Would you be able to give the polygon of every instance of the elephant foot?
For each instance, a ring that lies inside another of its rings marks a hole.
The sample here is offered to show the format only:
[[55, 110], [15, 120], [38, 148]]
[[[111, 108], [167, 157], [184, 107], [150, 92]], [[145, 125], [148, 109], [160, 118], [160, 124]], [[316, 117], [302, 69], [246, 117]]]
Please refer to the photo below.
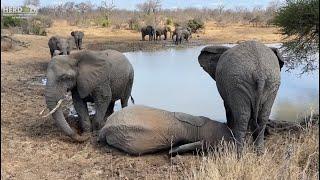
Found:
[[82, 135], [76, 134], [70, 137], [77, 142], [82, 142], [86, 141], [90, 138], [90, 134], [84, 134]]

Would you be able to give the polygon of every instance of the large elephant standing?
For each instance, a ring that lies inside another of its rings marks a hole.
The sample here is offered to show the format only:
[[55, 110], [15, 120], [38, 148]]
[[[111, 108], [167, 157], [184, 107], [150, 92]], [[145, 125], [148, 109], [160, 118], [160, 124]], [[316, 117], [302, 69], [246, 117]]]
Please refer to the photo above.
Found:
[[161, 40], [161, 36], [164, 35], [164, 40], [168, 39], [167, 38], [167, 35], [169, 31], [171, 35], [171, 28], [167, 26], [160, 28], [157, 28], [156, 31], [156, 40]]
[[149, 25], [141, 28], [142, 39], [143, 41], [145, 40], [145, 36], [148, 35], [149, 37], [149, 41], [155, 40], [155, 38], [156, 32], [154, 27]]
[[189, 151], [205, 149], [219, 144], [222, 140], [229, 141], [233, 140], [231, 132], [225, 123], [218, 122], [202, 116], [195, 116], [180, 112], [172, 112], [145, 106], [137, 105], [133, 105], [116, 112], [109, 116], [104, 127], [99, 131], [99, 143], [106, 143], [133, 155], [138, 155], [160, 151], [160, 150], [171, 149], [169, 153], [172, 154], [187, 152]]
[[77, 49], [81, 50], [82, 48], [82, 40], [84, 36], [84, 33], [81, 31], [72, 31], [71, 33], [72, 34], [70, 35], [74, 37], [74, 41], [76, 45]]
[[[56, 54], [55, 51], [58, 52], [59, 55], [69, 55], [71, 50], [69, 41], [66, 39], [62, 37], [57, 36], [53, 36], [49, 39], [48, 44], [50, 51], [51, 57], [52, 57]], [[56, 51], [57, 50], [59, 51]]]
[[268, 120], [273, 103], [280, 85], [280, 71], [284, 63], [281, 56], [276, 48], [270, 48], [258, 42], [252, 41], [247, 41], [232, 48], [221, 46], [208, 46], [204, 48], [198, 58], [198, 60], [203, 69], [215, 80], [219, 92], [224, 102], [228, 126], [231, 128], [237, 141], [238, 153], [242, 152], [243, 144], [246, 131], [249, 127], [251, 129], [255, 146], [258, 154], [262, 153], [264, 146], [264, 136], [265, 126]]
[[[90, 131], [90, 124], [87, 106], [87, 102], [95, 102], [96, 113], [91, 128], [92, 131], [99, 130], [104, 123], [104, 117], [113, 113], [115, 101], [120, 99], [122, 107], [126, 107], [130, 96], [133, 83], [134, 75], [133, 67], [125, 56], [119, 52], [114, 50], [99, 51], [101, 52], [89, 51], [84, 51], [75, 53], [68, 56], [55, 56], [49, 63], [47, 70], [47, 78], [48, 78], [45, 90], [45, 95], [47, 106], [50, 110], [54, 109], [59, 101], [64, 98], [67, 91], [71, 91], [74, 106], [80, 118], [80, 129], [83, 131]], [[65, 119], [61, 108], [59, 108], [53, 113], [53, 117], [60, 128], [69, 136], [75, 140], [82, 141], [85, 139], [72, 130]]]

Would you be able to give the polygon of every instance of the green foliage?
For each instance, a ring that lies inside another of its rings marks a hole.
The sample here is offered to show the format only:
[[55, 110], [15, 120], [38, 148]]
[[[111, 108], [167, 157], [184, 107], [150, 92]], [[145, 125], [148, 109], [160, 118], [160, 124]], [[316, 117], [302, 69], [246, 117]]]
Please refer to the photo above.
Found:
[[96, 19], [96, 24], [99, 26], [105, 27], [109, 27], [111, 25], [111, 21], [107, 19], [104, 17], [100, 17]]
[[141, 27], [139, 23], [139, 22], [138, 18], [134, 17], [135, 18], [131, 18], [128, 23], [129, 25], [129, 29], [137, 31], [140, 31]]
[[282, 35], [286, 35], [289, 40], [283, 43], [283, 47], [288, 56], [287, 63], [289, 69], [293, 69], [303, 64], [302, 73], [318, 69], [318, 61], [316, 57], [311, 56], [319, 52], [319, 0], [287, 0], [286, 5], [282, 7], [278, 10], [274, 19], [273, 18], [273, 23], [281, 28]]
[[199, 19], [191, 19], [193, 20], [189, 20], [187, 24], [188, 27], [190, 27], [192, 32], [194, 33], [199, 29], [205, 28], [204, 27], [204, 22]]
[[13, 27], [17, 27], [21, 26], [21, 25], [25, 20], [26, 22], [26, 20], [12, 16], [4, 16], [3, 19], [3, 24], [4, 28]]
[[173, 20], [172, 18], [167, 18], [166, 21], [166, 25], [173, 26], [174, 25]]

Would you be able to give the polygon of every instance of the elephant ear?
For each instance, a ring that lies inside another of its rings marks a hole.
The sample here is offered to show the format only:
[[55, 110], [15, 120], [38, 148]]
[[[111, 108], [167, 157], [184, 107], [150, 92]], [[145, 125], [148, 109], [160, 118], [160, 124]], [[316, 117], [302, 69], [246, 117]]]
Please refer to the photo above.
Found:
[[79, 94], [81, 98], [84, 98], [89, 95], [98, 84], [101, 83], [106, 80], [106, 77], [110, 77], [108, 75], [109, 71], [111, 68], [111, 63], [106, 61], [106, 59], [100, 55], [94, 54], [95, 53], [88, 51], [86, 51], [74, 56], [78, 59], [78, 70], [77, 83], [77, 87]]
[[71, 34], [71, 36], [74, 36], [74, 31], [72, 31]]
[[278, 49], [274, 47], [270, 47], [270, 48], [274, 53], [276, 56], [277, 56], [280, 68], [280, 72], [282, 67], [283, 67], [284, 63], [284, 62], [283, 58]]
[[200, 54], [198, 57], [198, 61], [201, 67], [215, 80], [215, 74], [217, 65], [220, 57], [223, 53], [229, 49], [230, 49], [230, 47], [222, 46], [208, 46], [202, 49]]
[[190, 124], [190, 125], [199, 127], [203, 126], [206, 122], [203, 118], [180, 112], [173, 112], [175, 118], [179, 120], [180, 121]]

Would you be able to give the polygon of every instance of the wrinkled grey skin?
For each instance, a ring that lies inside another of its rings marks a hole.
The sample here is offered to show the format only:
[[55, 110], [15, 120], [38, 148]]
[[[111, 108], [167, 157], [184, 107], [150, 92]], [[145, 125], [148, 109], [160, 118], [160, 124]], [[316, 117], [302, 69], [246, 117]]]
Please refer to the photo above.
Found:
[[174, 38], [177, 34], [177, 31], [184, 30], [186, 30], [190, 32], [190, 35], [192, 33], [191, 30], [191, 28], [189, 27], [177, 26], [179, 27], [176, 27], [174, 31], [172, 33], [171, 37], [174, 42]]
[[[81, 131], [89, 131], [91, 126], [92, 131], [99, 130], [104, 123], [104, 117], [113, 113], [113, 110], [115, 101], [120, 99], [122, 107], [126, 107], [131, 93], [134, 75], [133, 67], [125, 56], [120, 52], [113, 50], [106, 50], [104, 51], [82, 51], [66, 56], [65, 55], [53, 57], [48, 66], [47, 71], [47, 82], [45, 90], [45, 96], [47, 107], [51, 110], [56, 106], [58, 101], [64, 98], [67, 91], [71, 91], [74, 106], [80, 118], [80, 127]], [[77, 141], [84, 141], [85, 139], [72, 130], [64, 117], [61, 107], [52, 115], [58, 125], [68, 136]], [[94, 102], [95, 104], [96, 113], [92, 125], [90, 125], [87, 102]]]
[[167, 27], [157, 28], [156, 31], [156, 40], [161, 40], [161, 36], [164, 35], [164, 39], [165, 41], [167, 39], [167, 35], [169, 31], [171, 34], [171, 28], [166, 26]]
[[51, 57], [55, 56], [54, 55], [55, 50], [59, 50], [60, 52], [59, 56], [60, 55], [69, 55], [71, 50], [69, 41], [67, 39], [57, 36], [53, 36], [49, 39], [48, 44], [50, 51]]
[[77, 49], [81, 50], [82, 48], [82, 40], [84, 36], [84, 33], [81, 31], [72, 31], [71, 33], [72, 34], [70, 35], [74, 37], [74, 41], [76, 45]]
[[191, 32], [189, 30], [185, 29], [180, 29], [182, 30], [177, 30], [176, 33], [176, 38], [175, 43], [176, 45], [180, 43], [181, 44], [183, 39], [187, 41], [187, 43], [190, 37], [191, 39]]
[[178, 112], [172, 112], [150, 107], [139, 105], [132, 105], [114, 113], [110, 116], [108, 118], [104, 127], [100, 130], [99, 135], [98, 142], [102, 144], [107, 144], [132, 155], [138, 155], [156, 152], [162, 150], [170, 150], [169, 154], [183, 153], [185, 152], [204, 149], [205, 150], [210, 147], [213, 147], [222, 141], [221, 140], [229, 141], [233, 140], [231, 131], [225, 123], [218, 122], [202, 116], [194, 116], [189, 114]]
[[228, 126], [231, 128], [237, 141], [239, 155], [242, 151], [245, 134], [248, 128], [251, 130], [255, 146], [259, 155], [264, 151], [264, 133], [266, 124], [268, 120], [273, 103], [280, 85], [280, 71], [283, 65], [283, 61], [281, 56], [276, 48], [270, 48], [258, 42], [252, 41], [246, 41], [232, 48], [221, 46], [208, 46], [204, 48], [198, 58], [199, 63], [204, 70], [215, 80], [220, 95], [224, 101]]
[[154, 27], [149, 25], [145, 27], [142, 27], [141, 30], [142, 38], [143, 42], [145, 40], [145, 36], [148, 35], [149, 37], [149, 41], [155, 40], [155, 34], [156, 32]]

